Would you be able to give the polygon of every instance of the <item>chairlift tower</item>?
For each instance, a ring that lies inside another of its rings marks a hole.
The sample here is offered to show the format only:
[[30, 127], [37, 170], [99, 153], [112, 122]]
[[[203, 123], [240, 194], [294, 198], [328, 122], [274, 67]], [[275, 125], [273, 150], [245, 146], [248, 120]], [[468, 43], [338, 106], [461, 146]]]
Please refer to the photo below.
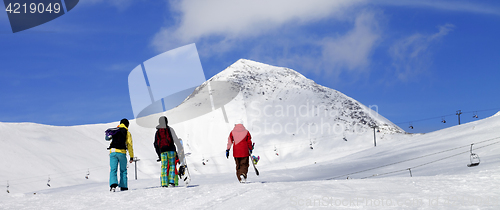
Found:
[[374, 147], [376, 147], [376, 129], [380, 128], [379, 127], [375, 125], [370, 127], [373, 128], [374, 134]]
[[461, 110], [458, 110], [456, 113], [457, 116], [458, 114], [458, 124], [460, 125], [461, 124], [460, 121], [460, 115], [462, 114]]
[[137, 180], [137, 161], [139, 161], [141, 160], [137, 157], [133, 157], [133, 161], [135, 164], [135, 180]]

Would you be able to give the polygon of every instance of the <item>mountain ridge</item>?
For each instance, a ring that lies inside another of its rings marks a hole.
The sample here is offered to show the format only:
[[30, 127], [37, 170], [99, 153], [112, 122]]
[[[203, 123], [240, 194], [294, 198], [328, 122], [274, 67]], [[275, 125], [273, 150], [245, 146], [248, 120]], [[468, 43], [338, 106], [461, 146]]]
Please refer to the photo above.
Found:
[[[370, 116], [372, 113], [381, 116], [376, 113], [356, 100], [336, 90], [320, 85], [296, 71], [285, 67], [277, 67], [262, 63], [245, 59], [240, 59], [218, 74], [214, 76], [202, 85], [201, 87], [211, 82], [227, 81], [233, 84], [232, 88], [239, 89], [244, 95], [248, 102], [255, 100], [267, 101], [275, 99], [280, 101], [284, 101], [294, 96], [289, 96], [295, 90], [302, 90], [294, 92], [300, 94], [315, 94], [319, 96], [310, 100], [306, 99], [306, 102], [315, 103], [325, 106], [325, 111], [338, 110], [340, 115], [337, 119], [342, 120], [344, 116], [353, 119], [358, 119], [360, 123], [369, 127], [377, 126], [382, 128], [379, 129], [391, 131], [395, 133], [405, 133], [403, 130], [385, 118], [377, 120]], [[342, 101], [342, 104], [335, 104], [335, 101]], [[191, 96], [185, 100], [190, 100]], [[349, 112], [343, 109], [351, 110]], [[290, 102], [297, 102], [292, 100]], [[300, 91], [306, 91], [305, 93]]]

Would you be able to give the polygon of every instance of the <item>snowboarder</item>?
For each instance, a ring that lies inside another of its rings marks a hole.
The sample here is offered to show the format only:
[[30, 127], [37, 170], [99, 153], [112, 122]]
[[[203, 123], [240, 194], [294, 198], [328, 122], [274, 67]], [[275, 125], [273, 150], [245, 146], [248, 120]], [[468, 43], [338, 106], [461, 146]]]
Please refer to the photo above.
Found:
[[[121, 191], [125, 191], [128, 190], [127, 175], [127, 161], [126, 154], [128, 150], [130, 158], [129, 162], [132, 163], [134, 155], [133, 150], [133, 144], [131, 135], [129, 131], [128, 132], [129, 121], [125, 118], [120, 121], [119, 129], [114, 135], [110, 136], [106, 136], [106, 140], [112, 140], [109, 148], [110, 152], [110, 178], [109, 176], [110, 191], [114, 191], [119, 186]], [[120, 169], [120, 179], [119, 184], [117, 178], [118, 164]]]
[[155, 136], [154, 146], [159, 159], [157, 160], [161, 162], [161, 183], [162, 187], [171, 187], [178, 186], [178, 178], [176, 168], [176, 161], [179, 161], [180, 166], [184, 166], [184, 152], [183, 147], [173, 128], [168, 125], [168, 118], [162, 115], [159, 119], [159, 125], [156, 127], [157, 129]]
[[227, 150], [226, 151], [226, 157], [228, 158], [231, 147], [234, 143], [233, 156], [235, 160], [236, 168], [236, 175], [238, 179], [241, 183], [245, 183], [246, 181], [249, 164], [249, 157], [252, 151], [252, 145], [251, 136], [249, 132], [243, 125], [240, 119], [235, 125], [228, 138]]

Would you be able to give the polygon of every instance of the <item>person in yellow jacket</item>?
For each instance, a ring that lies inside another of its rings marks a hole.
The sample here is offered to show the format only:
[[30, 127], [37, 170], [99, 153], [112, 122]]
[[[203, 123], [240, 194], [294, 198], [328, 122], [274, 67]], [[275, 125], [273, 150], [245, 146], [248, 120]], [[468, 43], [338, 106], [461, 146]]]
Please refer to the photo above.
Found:
[[[106, 140], [110, 140], [112, 141], [109, 148], [110, 152], [110, 176], [109, 181], [110, 187], [110, 191], [114, 191], [119, 186], [121, 191], [128, 190], [127, 175], [127, 159], [126, 157], [127, 149], [129, 154], [130, 158], [129, 162], [132, 163], [134, 155], [133, 150], [133, 146], [131, 134], [128, 130], [129, 122], [127, 119], [122, 119], [118, 127], [119, 131], [111, 137], [106, 136]], [[120, 181], [118, 182], [117, 176], [118, 166], [119, 164], [120, 168]]]

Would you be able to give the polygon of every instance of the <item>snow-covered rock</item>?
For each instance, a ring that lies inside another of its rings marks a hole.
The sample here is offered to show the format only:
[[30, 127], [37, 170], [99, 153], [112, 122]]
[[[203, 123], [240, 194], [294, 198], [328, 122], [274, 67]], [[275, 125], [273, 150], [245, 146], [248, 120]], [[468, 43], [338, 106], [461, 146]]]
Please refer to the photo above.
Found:
[[[337, 91], [320, 85], [291, 69], [273, 66], [249, 60], [240, 59], [225, 70], [214, 76], [207, 82], [199, 87], [201, 88], [209, 83], [226, 81], [232, 84], [232, 89], [240, 90], [244, 100], [247, 111], [247, 117], [253, 118], [248, 123], [252, 124], [252, 120], [259, 121], [266, 117], [274, 120], [288, 118], [308, 118], [315, 122], [320, 122], [321, 119], [333, 125], [337, 124], [344, 125], [343, 131], [352, 131], [358, 126], [365, 128], [369, 128], [377, 125], [382, 133], [403, 133], [403, 130], [378, 114], [376, 111]], [[193, 94], [185, 100], [194, 100], [197, 95]], [[211, 88], [215, 93], [219, 90]]]

